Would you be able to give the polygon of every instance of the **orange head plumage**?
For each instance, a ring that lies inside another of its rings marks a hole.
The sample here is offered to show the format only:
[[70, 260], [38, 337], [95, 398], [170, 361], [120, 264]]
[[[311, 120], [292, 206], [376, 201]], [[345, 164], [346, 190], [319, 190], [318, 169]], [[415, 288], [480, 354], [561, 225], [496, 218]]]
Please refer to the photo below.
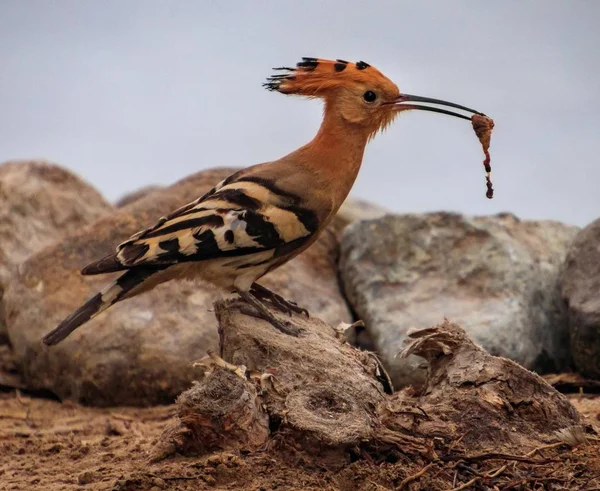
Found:
[[455, 104], [440, 100], [406, 94], [402, 94], [396, 84], [374, 67], [362, 61], [353, 63], [342, 60], [328, 60], [306, 57], [294, 67], [279, 67], [273, 69], [281, 72], [269, 77], [264, 85], [267, 89], [285, 94], [325, 99], [327, 112], [335, 111], [348, 123], [361, 126], [372, 136], [377, 130], [384, 128], [403, 110], [421, 109], [455, 116], [469, 120], [469, 117], [448, 110], [414, 104], [421, 103], [441, 105], [459, 109], [476, 114], [482, 114], [477, 111]]
[[344, 60], [327, 60], [315, 58], [304, 58], [294, 68], [286, 67], [278, 67], [273, 70], [286, 72], [271, 76], [264, 85], [268, 90], [275, 90], [284, 94], [294, 94], [312, 97], [326, 97], [338, 90], [354, 90], [358, 88], [369, 89], [376, 89], [388, 98], [398, 97], [400, 93], [398, 87], [377, 69], [362, 61], [351, 63]]
[[304, 58], [294, 68], [284, 67], [274, 69], [283, 72], [272, 76], [264, 85], [267, 89], [286, 94], [325, 99], [327, 110], [334, 110], [340, 114], [346, 122], [366, 127], [369, 133], [374, 133], [391, 122], [398, 113], [383, 105], [385, 101], [395, 100], [401, 95], [398, 87], [377, 69], [362, 61], [353, 63], [342, 60], [327, 60], [316, 58]]

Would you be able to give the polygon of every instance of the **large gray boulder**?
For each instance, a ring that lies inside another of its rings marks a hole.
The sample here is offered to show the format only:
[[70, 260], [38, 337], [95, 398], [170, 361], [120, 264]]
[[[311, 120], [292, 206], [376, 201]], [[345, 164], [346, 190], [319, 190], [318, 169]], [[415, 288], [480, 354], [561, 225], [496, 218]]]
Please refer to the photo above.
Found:
[[579, 232], [570, 246], [561, 279], [561, 293], [567, 309], [572, 355], [577, 370], [584, 375], [596, 379], [600, 379], [600, 218]]
[[541, 371], [565, 369], [569, 361], [568, 335], [565, 314], [561, 308], [558, 281], [559, 270], [569, 245], [578, 228], [551, 221], [522, 221], [509, 214], [488, 217], [472, 218], [450, 213], [388, 215], [382, 218], [357, 222], [346, 229], [342, 240], [340, 270], [346, 294], [358, 316], [365, 321], [369, 332], [396, 385], [419, 384], [423, 381], [422, 359], [416, 357], [400, 360], [395, 356], [402, 348], [408, 329], [424, 328], [440, 323], [446, 318], [461, 324], [473, 339], [494, 355], [506, 356], [528, 368]]
[[[112, 252], [117, 244], [139, 230], [150, 225], [161, 216], [198, 197], [231, 173], [234, 169], [218, 169], [196, 173], [171, 186], [148, 194], [35, 255], [22, 265], [6, 293], [6, 314], [8, 333], [16, 354], [24, 369], [25, 380], [30, 387], [49, 389], [61, 397], [96, 405], [141, 405], [170, 402], [199, 375], [191, 366], [192, 362], [218, 346], [217, 324], [211, 306], [219, 296], [209, 287], [187, 282], [169, 282], [148, 293], [117, 304], [82, 327], [61, 344], [47, 349], [41, 342], [43, 335], [55, 327], [57, 323], [112, 279], [112, 275], [85, 277], [79, 274], [80, 269], [89, 262]], [[294, 260], [265, 278], [264, 285], [307, 308], [311, 313], [332, 324], [351, 320], [351, 315], [340, 289], [337, 274], [338, 241], [336, 233], [325, 233], [314, 245]]]
[[56, 242], [63, 237], [80, 229], [111, 211], [112, 207], [94, 188], [69, 171], [49, 162], [38, 160], [14, 160], [0, 164], [0, 338], [4, 338], [6, 334], [3, 318], [3, 293], [20, 263], [36, 252]]

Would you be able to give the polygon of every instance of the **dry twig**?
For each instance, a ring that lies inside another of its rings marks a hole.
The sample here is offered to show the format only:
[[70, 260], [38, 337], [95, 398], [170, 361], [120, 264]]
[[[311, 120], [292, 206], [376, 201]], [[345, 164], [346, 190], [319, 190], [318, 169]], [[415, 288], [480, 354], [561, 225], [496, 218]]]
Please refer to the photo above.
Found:
[[439, 459], [446, 462], [461, 460], [471, 462], [479, 462], [487, 460], [508, 460], [534, 464], [546, 464], [556, 462], [555, 460], [547, 459], [532, 459], [527, 457], [501, 453], [483, 453], [485, 454], [471, 455], [472, 456], [467, 455], [443, 456]]
[[400, 490], [404, 489], [407, 485], [423, 476], [429, 469], [435, 465], [435, 462], [431, 462], [420, 470], [420, 471], [404, 479], [400, 484], [398, 488]]

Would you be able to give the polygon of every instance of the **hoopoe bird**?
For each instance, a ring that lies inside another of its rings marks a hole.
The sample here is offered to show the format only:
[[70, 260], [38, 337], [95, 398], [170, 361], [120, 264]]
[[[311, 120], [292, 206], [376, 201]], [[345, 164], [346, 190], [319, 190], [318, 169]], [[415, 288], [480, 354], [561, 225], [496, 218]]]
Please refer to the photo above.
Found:
[[353, 63], [338, 59], [334, 61], [315, 58], [304, 58], [293, 68], [280, 66], [264, 85], [269, 90], [284, 94], [321, 98], [324, 102], [324, 117], [316, 136], [307, 144], [278, 160], [248, 167], [226, 178], [203, 196], [160, 219], [152, 226], [138, 233], [119, 245], [114, 253], [86, 266], [81, 273], [86, 276], [123, 271], [122, 275], [65, 319], [42, 340], [47, 345], [56, 345], [77, 328], [116, 303], [150, 290], [159, 284], [174, 279], [198, 279], [212, 284], [229, 293], [235, 292], [251, 307], [257, 317], [265, 319], [284, 334], [298, 335], [298, 329], [274, 316], [267, 305], [289, 314], [308, 312], [257, 283], [261, 277], [292, 259], [310, 246], [330, 222], [350, 192], [361, 166], [366, 145], [377, 132], [384, 129], [404, 110], [426, 110], [471, 120], [463, 114], [421, 103], [448, 107], [474, 114], [483, 114], [472, 109], [445, 101], [401, 93], [396, 85], [377, 69], [362, 61]]

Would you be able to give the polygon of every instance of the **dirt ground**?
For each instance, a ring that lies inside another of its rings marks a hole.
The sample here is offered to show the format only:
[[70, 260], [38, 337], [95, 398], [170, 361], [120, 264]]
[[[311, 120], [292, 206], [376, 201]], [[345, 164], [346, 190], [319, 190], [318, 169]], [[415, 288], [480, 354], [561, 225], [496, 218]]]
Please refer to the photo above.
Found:
[[[26, 396], [16, 391], [0, 393], [0, 490], [51, 490], [74, 489], [109, 490], [228, 490], [243, 489], [254, 490], [329, 489], [333, 490], [440, 489], [452, 489], [435, 484], [435, 478], [454, 471], [449, 466], [429, 467], [423, 476], [403, 485], [403, 481], [426, 466], [422, 463], [399, 460], [390, 462], [358, 458], [341, 470], [307, 467], [300, 456], [282, 460], [274, 453], [267, 450], [250, 455], [223, 453], [197, 457], [172, 457], [157, 463], [150, 463], [148, 456], [161, 432], [175, 411], [175, 405], [143, 409], [126, 407], [101, 409], [85, 407], [76, 404]], [[522, 465], [525, 478], [497, 486], [491, 479], [481, 479], [464, 489], [597, 489], [600, 472], [600, 453], [595, 443], [560, 452], [552, 450], [541, 453], [545, 458], [556, 459], [557, 465], [570, 466], [572, 476], [588, 476], [584, 488], [580, 479], [574, 488], [565, 477], [553, 478], [552, 468], [545, 466], [543, 472], [528, 468], [526, 463], [513, 462], [508, 465]], [[591, 425], [598, 427], [600, 421], [600, 397], [575, 394], [568, 397]], [[468, 484], [463, 471], [454, 473], [455, 489]], [[463, 465], [475, 476], [486, 470], [482, 464]]]

